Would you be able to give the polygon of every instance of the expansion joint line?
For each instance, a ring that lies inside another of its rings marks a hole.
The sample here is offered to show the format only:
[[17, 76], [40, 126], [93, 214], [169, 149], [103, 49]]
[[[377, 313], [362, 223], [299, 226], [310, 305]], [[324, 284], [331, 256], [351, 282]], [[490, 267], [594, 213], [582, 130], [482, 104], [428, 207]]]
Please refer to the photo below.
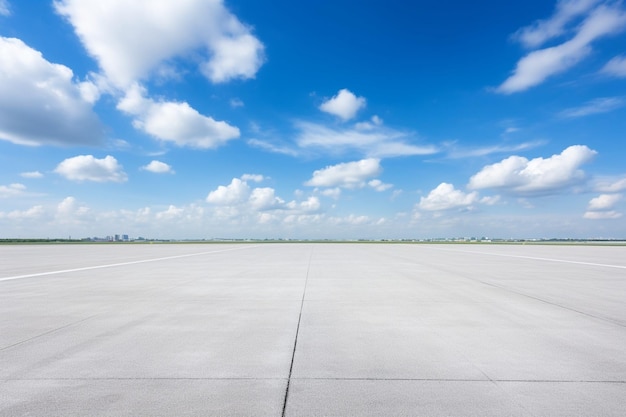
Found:
[[296, 330], [293, 347], [291, 360], [289, 372], [286, 387], [284, 398], [283, 407], [281, 416], [285, 417], [289, 393], [291, 378], [292, 380], [292, 374], [295, 356], [296, 351], [301, 320], [304, 303], [309, 275], [311, 264], [313, 252], [313, 246], [311, 246], [311, 250], [308, 263], [303, 291]]

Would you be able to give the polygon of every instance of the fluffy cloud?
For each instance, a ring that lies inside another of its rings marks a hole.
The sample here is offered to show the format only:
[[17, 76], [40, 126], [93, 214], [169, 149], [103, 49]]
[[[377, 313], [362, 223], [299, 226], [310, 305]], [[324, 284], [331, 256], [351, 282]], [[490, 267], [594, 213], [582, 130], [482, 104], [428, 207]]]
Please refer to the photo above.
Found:
[[237, 78], [253, 78], [264, 61], [264, 46], [251, 32], [250, 28], [241, 23], [224, 5], [222, 0], [188, 0], [181, 2], [173, 2], [169, 0], [108, 0], [104, 2], [93, 2], [78, 0], [56, 0], [54, 4], [56, 11], [70, 22], [86, 49], [98, 62], [106, 76], [117, 86], [124, 89], [136, 81], [157, 74], [177, 73], [173, 63], [176, 58], [193, 56], [200, 60], [200, 69], [211, 81], [218, 83]]
[[284, 204], [284, 201], [275, 195], [275, 190], [271, 188], [267, 187], [257, 188], [253, 189], [251, 194], [249, 198], [249, 203], [252, 208], [257, 211], [262, 211], [277, 208]]
[[600, 5], [592, 11], [580, 26], [575, 36], [571, 39], [559, 45], [531, 52], [519, 61], [513, 74], [498, 87], [496, 91], [505, 94], [509, 94], [526, 90], [541, 83], [549, 77], [567, 70], [575, 65], [592, 52], [591, 43], [600, 38], [614, 34], [624, 29], [626, 25], [626, 14], [618, 5]]
[[79, 204], [77, 200], [74, 197], [70, 196], [61, 201], [57, 206], [56, 215], [57, 219], [70, 220], [74, 220], [84, 216], [91, 210], [87, 207]]
[[421, 197], [418, 207], [423, 210], [432, 211], [436, 211], [447, 210], [457, 208], [469, 207], [470, 206], [478, 201], [478, 192], [464, 193], [463, 191], [455, 189], [453, 185], [445, 182], [440, 184], [425, 197]]
[[43, 215], [45, 211], [43, 206], [37, 205], [39, 206], [34, 206], [29, 209], [25, 210], [16, 210], [8, 212], [0, 212], [0, 219], [17, 220], [30, 220], [39, 218]]
[[626, 77], [626, 56], [617, 56], [610, 60], [603, 68], [601, 72], [605, 74], [617, 77], [622, 78]]
[[127, 91], [126, 95], [118, 104], [117, 108], [136, 117], [133, 122], [134, 127], [143, 131], [162, 141], [173, 142], [177, 145], [203, 149], [215, 148], [232, 139], [238, 138], [240, 134], [239, 129], [223, 121], [217, 121], [210, 117], [202, 115], [185, 102], [156, 101], [145, 97], [145, 89], [135, 84]]
[[586, 13], [597, 4], [601, 0], [558, 0], [555, 12], [550, 19], [543, 20], [539, 20], [531, 25], [518, 30], [513, 37], [518, 40], [525, 46], [529, 48], [534, 48], [539, 46], [546, 42], [546, 41], [564, 34], [567, 24], [577, 17]]
[[363, 187], [368, 179], [378, 175], [382, 172], [379, 159], [370, 158], [357, 161], [337, 164], [333, 166], [329, 166], [323, 169], [314, 171], [312, 178], [304, 184], [308, 186], [323, 187], [337, 187], [350, 188]]
[[63, 161], [56, 167], [55, 172], [72, 181], [117, 182], [123, 182], [127, 180], [127, 176], [122, 167], [115, 158], [109, 155], [102, 159], [98, 159], [91, 155], [80, 155], [75, 157], [69, 158]]
[[18, 183], [14, 183], [9, 185], [0, 185], [0, 198], [10, 198], [18, 196], [24, 194], [26, 189], [25, 185]]
[[618, 194], [603, 194], [589, 201], [588, 210], [605, 210], [612, 209], [616, 203], [622, 199], [622, 196]]
[[345, 121], [354, 118], [357, 112], [366, 106], [366, 99], [363, 97], [356, 97], [353, 93], [346, 89], [341, 89], [338, 94], [320, 105], [319, 109], [325, 112], [339, 117]]
[[378, 179], [374, 179], [370, 181], [369, 180], [368, 185], [377, 191], [382, 192], [394, 187], [392, 184], [387, 184]]
[[316, 148], [337, 154], [352, 150], [357, 150], [369, 157], [386, 157], [435, 154], [439, 150], [435, 147], [429, 145], [423, 146], [417, 146], [405, 142], [408, 134], [380, 126], [372, 125], [371, 129], [343, 128], [331, 128], [318, 124], [307, 122], [297, 122], [296, 126], [300, 131], [296, 141], [301, 148]]
[[174, 173], [174, 171], [171, 166], [163, 162], [155, 160], [153, 160], [148, 164], [140, 169], [145, 170], [154, 173]]
[[93, 86], [90, 82], [76, 83], [72, 71], [65, 66], [48, 62], [39, 51], [34, 50], [18, 39], [0, 37], [0, 114], [0, 139], [9, 141], [16, 144], [33, 146], [44, 145], [97, 145], [103, 140], [103, 127], [92, 109], [92, 104], [95, 97], [90, 91]]
[[[219, 186], [208, 194], [206, 201], [216, 207], [214, 214], [216, 218], [240, 222], [252, 218], [257, 222], [265, 224], [282, 221], [287, 221], [295, 216], [307, 215], [319, 211], [321, 206], [319, 199], [313, 195], [302, 201], [294, 201], [286, 202], [278, 196], [273, 188], [267, 187], [251, 188], [243, 178], [233, 178], [230, 184], [226, 186]], [[260, 179], [256, 176], [245, 175], [249, 178]]]
[[218, 205], [232, 205], [242, 203], [248, 199], [251, 191], [247, 183], [238, 178], [233, 178], [230, 184], [227, 186], [220, 185], [217, 189], [209, 193], [206, 199], [207, 202]]
[[559, 116], [566, 118], [573, 118], [582, 117], [595, 114], [610, 112], [624, 106], [625, 102], [623, 98], [619, 97], [606, 97], [592, 100], [583, 105], [584, 106], [567, 109], [561, 112]]
[[479, 172], [470, 178], [469, 189], [478, 189], [493, 188], [506, 190], [512, 193], [521, 194], [544, 194], [557, 193], [584, 180], [585, 176], [583, 171], [579, 169], [581, 165], [590, 161], [594, 156], [596, 152], [583, 145], [575, 145], [567, 148], [562, 153], [545, 159], [540, 157], [530, 160], [520, 156], [512, 156], [494, 164], [486, 166]]

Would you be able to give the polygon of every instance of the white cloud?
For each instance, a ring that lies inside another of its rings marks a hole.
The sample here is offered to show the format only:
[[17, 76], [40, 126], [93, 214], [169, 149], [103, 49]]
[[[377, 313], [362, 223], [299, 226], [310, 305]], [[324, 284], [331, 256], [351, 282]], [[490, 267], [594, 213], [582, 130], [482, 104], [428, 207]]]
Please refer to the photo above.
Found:
[[566, 118], [573, 118], [582, 117], [595, 114], [610, 112], [624, 106], [625, 102], [622, 97], [607, 97], [603, 98], [598, 98], [590, 101], [580, 107], [571, 108], [564, 110], [560, 113], [560, 116]]
[[595, 220], [612, 219], [617, 219], [622, 217], [622, 213], [621, 213], [614, 211], [588, 211], [584, 213], [583, 217], [587, 219]]
[[38, 206], [34, 206], [26, 210], [16, 210], [9, 212], [0, 212], [0, 219], [19, 220], [28, 220], [37, 219], [43, 216], [45, 212], [43, 206], [39, 205]]
[[489, 205], [494, 205], [498, 203], [501, 199], [502, 198], [498, 195], [494, 196], [486, 196], [481, 198], [480, 201], [482, 204]]
[[408, 134], [391, 129], [373, 125], [370, 130], [361, 130], [354, 128], [331, 128], [318, 124], [306, 122], [297, 122], [296, 126], [300, 132], [296, 140], [299, 147], [304, 148], [318, 148], [336, 154], [344, 153], [351, 150], [357, 150], [369, 157], [386, 157], [420, 155], [429, 155], [438, 152], [437, 148], [431, 145], [417, 146], [405, 142]]
[[560, 154], [545, 159], [540, 157], [530, 160], [520, 156], [512, 156], [494, 164], [485, 166], [482, 170], [470, 178], [468, 188], [473, 189], [481, 189], [490, 188], [501, 189], [520, 194], [543, 194], [558, 193], [564, 189], [581, 182], [585, 179], [584, 172], [578, 168], [591, 160], [597, 152], [583, 145], [575, 145], [567, 148]]
[[32, 171], [30, 172], [24, 172], [19, 175], [23, 177], [23, 178], [36, 179], [43, 178], [44, 176], [41, 172], [37, 171]]
[[102, 159], [98, 159], [91, 155], [81, 155], [66, 159], [59, 164], [54, 171], [67, 179], [74, 181], [115, 182], [123, 182], [127, 180], [127, 176], [122, 167], [115, 158], [109, 155]]
[[8, 16], [11, 14], [9, 6], [8, 0], [0, 0], [0, 16]]
[[300, 152], [287, 146], [276, 145], [267, 141], [257, 139], [253, 138], [248, 140], [247, 143], [248, 145], [270, 152], [275, 153], [292, 156], [298, 156]]
[[292, 220], [302, 215], [309, 215], [320, 210], [321, 205], [318, 197], [310, 196], [306, 200], [286, 202], [276, 195], [276, 191], [272, 188], [268, 187], [251, 188], [246, 181], [239, 178], [233, 178], [230, 184], [226, 186], [219, 186], [208, 194], [206, 201], [214, 206], [213, 213], [214, 217], [239, 224], [243, 223], [252, 219], [261, 224], [273, 223]]
[[320, 193], [324, 196], [329, 197], [334, 199], [338, 199], [340, 197], [341, 193], [341, 188], [337, 187], [333, 188], [331, 188], [323, 189]]
[[447, 210], [457, 208], [465, 208], [470, 206], [478, 201], [478, 192], [464, 193], [463, 191], [455, 189], [453, 185], [445, 182], [440, 184], [425, 197], [421, 197], [418, 207], [423, 210], [432, 211], [436, 211]]
[[246, 181], [261, 182], [266, 178], [262, 175], [258, 174], [245, 174], [241, 176], [242, 181]]
[[626, 178], [612, 179], [602, 179], [598, 180], [594, 187], [595, 190], [599, 192], [609, 193], [613, 193], [620, 192], [626, 190]]
[[599, 210], [608, 210], [613, 208], [617, 202], [619, 202], [623, 197], [619, 194], [603, 194], [594, 198], [589, 201], [588, 210], [592, 211]]
[[87, 98], [84, 92], [89, 90], [90, 82], [75, 83], [73, 71], [65, 66], [48, 62], [40, 52], [31, 48], [18, 39], [0, 37], [0, 114], [0, 139], [9, 141], [16, 144], [33, 146], [46, 145], [96, 145], [101, 143], [104, 135], [103, 127], [92, 109], [93, 95]]
[[274, 188], [265, 187], [263, 188], [257, 188], [253, 189], [249, 199], [249, 203], [254, 210], [259, 211], [267, 210], [277, 208], [284, 204], [284, 201], [276, 196]]
[[0, 185], [0, 198], [10, 198], [25, 194], [26, 186], [22, 184], [18, 183], [14, 183], [9, 185]]
[[509, 94], [526, 90], [543, 82], [549, 77], [567, 70], [575, 65], [592, 52], [591, 43], [599, 38], [617, 33], [623, 30], [626, 25], [626, 13], [618, 5], [614, 6], [602, 5], [593, 10], [581, 25], [575, 36], [571, 39], [559, 45], [531, 52], [519, 61], [513, 74], [495, 90], [500, 93]]
[[154, 101], [153, 99], [145, 97], [145, 89], [135, 84], [127, 91], [126, 95], [118, 104], [117, 108], [136, 117], [133, 122], [134, 127], [143, 131], [162, 141], [173, 142], [177, 145], [203, 149], [215, 148], [241, 135], [239, 129], [223, 121], [217, 121], [210, 117], [202, 115], [185, 102]]
[[57, 12], [69, 21], [88, 52], [95, 58], [108, 78], [120, 88], [126, 88], [135, 81], [165, 73], [177, 73], [173, 63], [175, 59], [193, 57], [200, 62], [200, 69], [211, 81], [218, 83], [237, 78], [253, 78], [264, 61], [264, 46], [251, 32], [250, 28], [243, 24], [226, 8], [221, 0], [188, 0], [181, 2], [173, 2], [169, 0], [108, 0], [104, 2], [93, 2], [78, 0], [55, 0], [54, 5]]
[[382, 172], [379, 159], [370, 158], [352, 162], [342, 163], [332, 166], [328, 166], [323, 169], [314, 171], [312, 178], [305, 183], [304, 185], [320, 187], [337, 187], [350, 188], [363, 187], [368, 179], [378, 175]]
[[345, 121], [354, 118], [357, 112], [366, 106], [366, 99], [363, 97], [356, 97], [353, 93], [346, 89], [341, 89], [335, 96], [321, 104], [319, 108], [322, 111], [339, 117]]
[[58, 204], [56, 212], [57, 219], [74, 220], [83, 216], [89, 213], [90, 209], [87, 207], [79, 204], [77, 200], [73, 196], [67, 197]]
[[525, 142], [517, 144], [507, 145], [497, 145], [474, 148], [458, 148], [454, 142], [447, 145], [448, 149], [448, 157], [455, 159], [473, 157], [480, 157], [500, 153], [506, 153], [527, 150], [543, 145], [544, 141], [534, 141], [530, 142]]
[[368, 185], [374, 189], [379, 192], [385, 191], [391, 188], [393, 188], [393, 184], [387, 184], [378, 179], [374, 179], [370, 181], [369, 180]]
[[153, 160], [148, 164], [147, 165], [142, 167], [141, 169], [144, 170], [154, 173], [175, 173], [175, 172], [169, 164], [157, 160]]
[[621, 56], [617, 56], [612, 59], [602, 68], [601, 73], [602, 73], [616, 77], [622, 78], [626, 77], [626, 56], [622, 55]]
[[378, 126], [382, 126], [383, 122], [383, 121], [379, 116], [375, 115], [369, 120], [371, 121], [359, 122], [355, 124], [355, 129], [360, 130], [371, 130], [377, 127]]
[[218, 205], [229, 205], [238, 204], [248, 200], [251, 190], [247, 183], [238, 178], [233, 178], [231, 182], [228, 186], [224, 186], [220, 185], [216, 190], [210, 192], [206, 199], [207, 202]]
[[553, 38], [564, 34], [567, 24], [577, 17], [586, 13], [597, 4], [601, 0], [558, 0], [555, 12], [551, 18], [546, 20], [539, 20], [532, 24], [519, 30], [514, 34], [514, 38], [518, 40], [525, 46], [529, 48], [534, 48]]
[[169, 205], [169, 206], [166, 210], [155, 213], [155, 218], [158, 220], [169, 220], [181, 217], [184, 214], [185, 210], [184, 208], [177, 207], [173, 205]]

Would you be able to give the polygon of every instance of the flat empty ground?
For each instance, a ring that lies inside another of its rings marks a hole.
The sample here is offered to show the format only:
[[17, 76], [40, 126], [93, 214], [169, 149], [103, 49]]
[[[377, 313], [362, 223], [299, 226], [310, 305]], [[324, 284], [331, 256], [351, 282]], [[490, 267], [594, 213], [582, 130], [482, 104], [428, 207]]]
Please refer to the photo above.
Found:
[[624, 416], [626, 412], [626, 247], [568, 246], [375, 244], [284, 244], [192, 245], [145, 244], [139, 245], [62, 245], [0, 246], [0, 416], [501, 416]]

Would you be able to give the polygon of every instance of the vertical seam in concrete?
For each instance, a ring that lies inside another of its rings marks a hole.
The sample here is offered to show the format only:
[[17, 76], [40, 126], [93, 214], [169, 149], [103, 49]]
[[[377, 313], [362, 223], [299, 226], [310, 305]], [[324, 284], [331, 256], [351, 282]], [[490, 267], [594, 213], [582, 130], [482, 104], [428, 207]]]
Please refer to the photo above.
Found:
[[289, 393], [291, 379], [296, 351], [299, 332], [302, 315], [303, 307], [305, 298], [311, 263], [313, 251], [313, 248], [311, 248], [311, 252], [309, 258], [301, 302], [299, 314], [293, 347], [291, 360], [287, 383], [285, 392], [283, 405], [281, 417], [285, 417]]

